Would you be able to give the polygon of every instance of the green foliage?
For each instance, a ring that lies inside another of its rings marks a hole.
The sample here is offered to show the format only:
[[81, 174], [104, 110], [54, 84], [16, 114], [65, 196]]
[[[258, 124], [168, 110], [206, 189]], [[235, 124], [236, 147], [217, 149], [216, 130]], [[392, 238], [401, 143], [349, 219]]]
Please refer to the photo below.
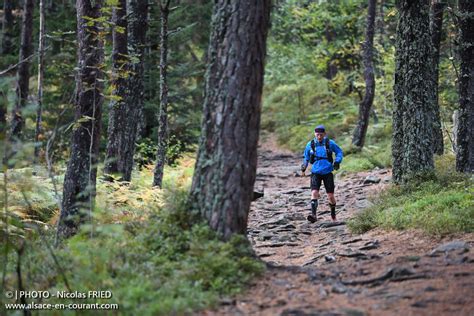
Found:
[[392, 124], [387, 120], [385, 119], [377, 124], [370, 124], [366, 136], [366, 145], [361, 150], [351, 144], [351, 134], [347, 134], [341, 138], [340, 144], [342, 147], [345, 155], [341, 170], [352, 172], [364, 171], [376, 168], [384, 168], [391, 167], [391, 142]]
[[143, 138], [136, 144], [134, 160], [137, 164], [138, 168], [141, 170], [144, 166], [148, 165], [152, 165], [156, 159], [157, 150], [157, 146], [155, 142], [149, 138]]
[[364, 15], [357, 14], [366, 2], [356, 0], [354, 1], [344, 1], [336, 3], [332, 1], [303, 3], [299, 1], [286, 1], [277, 6], [272, 17], [273, 19], [272, 36], [278, 41], [285, 44], [292, 43], [298, 43], [313, 48], [313, 54], [311, 59], [320, 73], [325, 73], [329, 64], [335, 65], [339, 68], [350, 69], [357, 67], [358, 61], [359, 39], [363, 31]]
[[[174, 158], [179, 156], [178, 152], [187, 150], [197, 143], [200, 133], [200, 128], [203, 99], [206, 53], [209, 39], [212, 8], [212, 1], [207, 0], [198, 2], [188, 1], [182, 1], [174, 7], [173, 1], [168, 24], [170, 31], [168, 50], [168, 84], [169, 88], [168, 127], [169, 135], [174, 137], [169, 143], [172, 148], [167, 154], [169, 164], [174, 162]], [[160, 28], [159, 7], [154, 5], [149, 7], [151, 19], [147, 36], [150, 49], [145, 57], [145, 103], [144, 110], [145, 124], [142, 137], [156, 140], [159, 126], [157, 115], [160, 103], [159, 96], [159, 68], [160, 57], [159, 42], [160, 38], [159, 33]]]
[[399, 186], [393, 185], [373, 200], [374, 205], [361, 212], [349, 222], [349, 228], [356, 233], [362, 233], [377, 227], [385, 229], [420, 229], [431, 235], [441, 236], [461, 232], [474, 232], [474, 186], [472, 180], [465, 175], [456, 172], [453, 166], [454, 157], [446, 155], [436, 159], [436, 173], [431, 180], [421, 179], [417, 181], [412, 181], [405, 185]]
[[[217, 301], [220, 296], [235, 295], [254, 277], [263, 271], [264, 265], [255, 258], [248, 242], [243, 236], [236, 236], [228, 242], [219, 241], [212, 230], [196, 216], [190, 213], [186, 203], [193, 161], [185, 158], [180, 167], [167, 172], [163, 190], [139, 187], [141, 182], [151, 183], [151, 170], [144, 171], [138, 182], [127, 186], [115, 184], [99, 184], [97, 210], [93, 225], [84, 225], [78, 235], [66, 241], [55, 252], [60, 267], [54, 261], [49, 252], [47, 245], [53, 243], [53, 232], [45, 231], [47, 243], [35, 233], [29, 235], [29, 241], [22, 259], [24, 273], [29, 274], [25, 284], [27, 290], [47, 290], [51, 292], [66, 290], [62, 270], [72, 291], [109, 290], [113, 293], [112, 299], [102, 300], [83, 299], [80, 303], [118, 303], [123, 314], [159, 315], [182, 314], [210, 306]], [[16, 259], [10, 257], [6, 282], [7, 290], [14, 290], [17, 286], [14, 272]], [[49, 303], [76, 303], [79, 301], [50, 298]], [[131, 218], [116, 211], [126, 209], [137, 215]], [[84, 315], [97, 313], [84, 311]]]
[[[363, 96], [364, 84], [360, 67], [361, 43], [364, 39], [365, 25], [365, 15], [359, 14], [366, 4], [362, 1], [355, 1], [311, 3], [299, 1], [287, 1], [278, 4], [273, 13], [273, 24], [268, 43], [268, 58], [266, 70], [263, 104], [262, 127], [277, 134], [279, 143], [293, 151], [301, 152], [306, 144], [313, 136], [314, 125], [325, 124], [330, 138], [334, 139], [342, 146], [346, 156], [342, 169], [348, 171], [358, 171], [371, 169], [375, 167], [387, 167], [391, 165], [390, 152], [391, 126], [389, 114], [391, 116], [394, 61], [394, 49], [392, 40], [385, 38], [376, 41], [377, 50], [377, 92], [373, 107], [377, 111], [380, 123], [375, 126], [370, 122], [365, 149], [361, 152], [355, 152], [351, 145], [352, 134], [358, 117], [358, 108]], [[386, 15], [385, 20], [387, 30], [394, 31], [394, 15]], [[336, 66], [337, 72], [332, 78], [327, 74], [329, 65]], [[390, 1], [385, 5], [392, 5]]]
[[[135, 155], [134, 159], [140, 169], [147, 165], [155, 164], [156, 161], [157, 147], [156, 141], [149, 138], [143, 138], [138, 142], [136, 146]], [[166, 154], [166, 163], [170, 166], [175, 167], [179, 159], [183, 157], [184, 153], [193, 151], [195, 147], [180, 139], [173, 134], [169, 136]]]

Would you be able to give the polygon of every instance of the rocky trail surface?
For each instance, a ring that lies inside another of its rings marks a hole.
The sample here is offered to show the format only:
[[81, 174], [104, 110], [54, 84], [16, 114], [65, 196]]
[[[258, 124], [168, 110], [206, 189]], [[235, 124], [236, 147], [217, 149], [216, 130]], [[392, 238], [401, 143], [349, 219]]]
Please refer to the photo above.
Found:
[[323, 188], [318, 210], [318, 221], [312, 225], [306, 220], [310, 207], [310, 178], [297, 175], [301, 157], [277, 149], [271, 141], [266, 141], [259, 149], [259, 164], [257, 172], [256, 189], [264, 189], [264, 197], [253, 202], [249, 218], [248, 236], [257, 255], [267, 263], [268, 269], [247, 291], [237, 298], [223, 299], [215, 310], [203, 312], [207, 315], [406, 315], [474, 315], [474, 255], [471, 248], [474, 244], [474, 234], [465, 234], [443, 238], [434, 238], [417, 231], [388, 232], [381, 230], [375, 230], [359, 235], [350, 234], [345, 222], [371, 203], [368, 198], [387, 185], [391, 177], [390, 170], [383, 169], [336, 176], [337, 222], [331, 221], [326, 195]]

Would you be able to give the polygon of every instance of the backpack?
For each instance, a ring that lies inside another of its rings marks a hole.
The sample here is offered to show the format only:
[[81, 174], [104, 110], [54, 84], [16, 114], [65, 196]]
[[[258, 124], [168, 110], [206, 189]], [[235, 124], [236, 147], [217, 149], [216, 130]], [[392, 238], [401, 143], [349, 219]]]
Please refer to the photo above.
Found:
[[311, 141], [311, 148], [313, 152], [310, 157], [310, 162], [312, 165], [315, 161], [325, 159], [327, 159], [332, 165], [333, 161], [333, 157], [332, 152], [330, 149], [329, 144], [330, 140], [328, 139], [326, 139], [325, 145], [327, 157], [315, 157], [316, 150], [315, 146], [316, 147], [314, 139], [312, 140]]

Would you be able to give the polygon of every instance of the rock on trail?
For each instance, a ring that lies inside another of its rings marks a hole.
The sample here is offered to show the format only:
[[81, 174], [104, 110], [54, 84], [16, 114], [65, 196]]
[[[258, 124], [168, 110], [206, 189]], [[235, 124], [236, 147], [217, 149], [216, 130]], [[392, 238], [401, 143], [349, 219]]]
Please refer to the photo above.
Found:
[[323, 188], [318, 210], [318, 221], [312, 225], [306, 220], [310, 207], [310, 176], [301, 176], [298, 170], [301, 156], [282, 151], [271, 140], [263, 143], [259, 150], [259, 163], [255, 187], [266, 194], [253, 202], [249, 216], [248, 237], [257, 255], [267, 263], [268, 269], [262, 277], [255, 280], [245, 293], [236, 298], [222, 300], [221, 304], [214, 310], [203, 311], [201, 315], [474, 315], [474, 234], [467, 234], [441, 239], [430, 238], [417, 231], [390, 232], [376, 230], [360, 235], [351, 235], [345, 223], [358, 212], [372, 204], [368, 197], [380, 190], [390, 181], [391, 170], [380, 169], [364, 172], [336, 176], [337, 222], [331, 222], [327, 197]]

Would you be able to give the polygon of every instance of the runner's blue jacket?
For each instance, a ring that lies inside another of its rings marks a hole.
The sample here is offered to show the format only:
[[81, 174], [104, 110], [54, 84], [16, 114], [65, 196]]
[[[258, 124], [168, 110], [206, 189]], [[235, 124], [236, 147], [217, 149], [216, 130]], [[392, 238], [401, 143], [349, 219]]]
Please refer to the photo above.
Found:
[[[329, 140], [326, 136], [321, 143], [315, 137], [314, 139], [316, 152], [315, 156], [316, 160], [312, 166], [311, 173], [315, 174], [324, 175], [329, 173], [334, 170], [333, 166], [327, 159], [326, 146], [326, 142], [329, 141], [329, 145], [330, 151], [335, 154], [334, 162], [341, 163], [343, 159], [343, 151], [333, 140]], [[311, 145], [311, 141], [309, 141], [306, 146], [304, 153], [304, 158], [303, 163], [307, 166], [310, 160], [310, 157], [313, 152]]]

